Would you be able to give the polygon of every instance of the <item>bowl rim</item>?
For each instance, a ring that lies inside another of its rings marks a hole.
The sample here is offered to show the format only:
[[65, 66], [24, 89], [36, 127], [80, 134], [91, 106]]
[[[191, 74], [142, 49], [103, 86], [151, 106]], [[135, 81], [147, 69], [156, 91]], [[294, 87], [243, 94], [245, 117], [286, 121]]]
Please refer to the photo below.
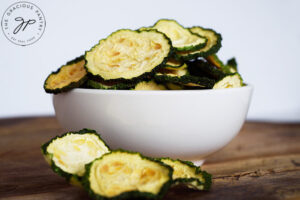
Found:
[[228, 93], [241, 91], [246, 90], [253, 90], [253, 85], [249, 84], [246, 85], [238, 88], [214, 89], [210, 89], [194, 90], [114, 90], [100, 89], [80, 88], [75, 88], [66, 93], [61, 93], [59, 94], [75, 93], [79, 93], [98, 94], [124, 94], [129, 95], [146, 94], [157, 95], [178, 94], [201, 94], [222, 93]]

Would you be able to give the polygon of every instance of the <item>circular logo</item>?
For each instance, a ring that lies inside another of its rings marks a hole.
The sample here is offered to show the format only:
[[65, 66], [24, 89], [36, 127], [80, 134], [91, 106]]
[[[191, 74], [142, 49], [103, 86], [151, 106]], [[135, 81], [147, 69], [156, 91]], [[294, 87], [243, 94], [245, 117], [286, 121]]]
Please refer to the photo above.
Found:
[[23, 1], [19, 2], [13, 4], [7, 9], [3, 15], [1, 23], [2, 30], [7, 39], [13, 43], [17, 45], [24, 46], [30, 45], [34, 43], [40, 39], [46, 27], [46, 23], [44, 15], [40, 8], [32, 3]]

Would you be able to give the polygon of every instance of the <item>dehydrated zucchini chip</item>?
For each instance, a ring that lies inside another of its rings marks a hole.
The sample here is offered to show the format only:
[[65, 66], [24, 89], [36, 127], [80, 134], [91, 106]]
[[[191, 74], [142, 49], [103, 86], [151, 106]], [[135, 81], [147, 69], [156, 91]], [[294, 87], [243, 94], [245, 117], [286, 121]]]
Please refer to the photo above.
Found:
[[163, 34], [155, 30], [143, 31], [121, 30], [113, 33], [105, 39], [102, 40], [95, 46], [91, 50], [86, 52], [85, 56], [86, 62], [86, 68], [88, 72], [94, 76], [98, 76], [104, 80], [131, 80], [139, 78], [153, 72], [154, 69], [164, 64], [166, 61], [172, 49], [170, 40]]
[[181, 67], [177, 68], [163, 68], [159, 70], [157, 70], [159, 71], [155, 74], [159, 76], [160, 75], [165, 75], [174, 77], [174, 76], [178, 77], [186, 75], [190, 74], [189, 73], [187, 67], [186, 63], [185, 65], [184, 63]]
[[213, 54], [208, 56], [207, 55], [206, 59], [208, 62], [221, 69], [225, 66], [223, 62], [220, 60], [216, 54]]
[[114, 90], [121, 90], [130, 89], [134, 87], [136, 85], [133, 83], [128, 83], [117, 81], [109, 81], [97, 80], [97, 81], [89, 79], [88, 81], [87, 79], [87, 87], [97, 89]]
[[236, 72], [234, 68], [235, 67], [228, 66], [230, 65], [225, 65], [218, 57], [216, 54], [212, 54], [214, 55], [207, 56], [206, 59], [207, 61], [220, 69], [226, 74], [231, 74]]
[[213, 87], [215, 82], [213, 79], [210, 79], [206, 77], [198, 77], [190, 75], [177, 76], [173, 75], [157, 73], [154, 78], [157, 82], [166, 83], [172, 83], [181, 85], [191, 87], [202, 89], [209, 89]]
[[69, 181], [78, 180], [84, 175], [85, 171], [85, 164], [89, 163], [95, 159], [110, 151], [109, 148], [97, 133], [96, 131], [88, 129], [84, 129], [77, 132], [68, 132], [60, 136], [57, 136], [41, 146], [42, 152], [46, 160], [51, 166], [54, 172], [64, 177]]
[[167, 89], [164, 85], [156, 83], [154, 80], [149, 80], [151, 81], [142, 81], [137, 84], [134, 89], [135, 90], [167, 90]]
[[228, 66], [230, 72], [233, 73], [237, 72], [237, 63], [235, 58], [234, 57], [230, 59], [229, 59], [226, 64], [226, 66]]
[[206, 45], [207, 40], [206, 38], [199, 35], [193, 33], [187, 29], [186, 29], [177, 22], [174, 20], [164, 19], [160, 19], [162, 20], [157, 21], [152, 28], [164, 33], [171, 39], [173, 47], [178, 51], [186, 51], [190, 50], [194, 51], [200, 49]]
[[224, 78], [214, 84], [213, 89], [218, 89], [231, 88], [235, 88], [242, 87], [243, 85], [243, 81], [240, 75], [241, 74], [236, 73], [229, 75], [228, 75], [224, 77]]
[[181, 68], [185, 68], [187, 67], [184, 62], [179, 61], [171, 58], [170, 57], [164, 66], [164, 68], [172, 70]]
[[145, 157], [138, 153], [130, 152], [122, 150], [117, 150], [106, 154], [86, 166], [86, 173], [83, 180], [83, 184], [86, 190], [89, 192], [90, 196], [96, 199], [132, 199], [136, 198], [143, 199], [156, 199], [162, 197], [170, 186], [172, 182], [172, 168], [158, 161]]
[[172, 167], [174, 171], [173, 172], [173, 177], [172, 177], [175, 184], [184, 184], [191, 188], [199, 190], [209, 190], [211, 185], [211, 175], [206, 172], [207, 171], [202, 171], [201, 168], [196, 166], [191, 162], [179, 160], [179, 159], [175, 160], [168, 158], [161, 158], [160, 160], [164, 163]]
[[199, 26], [196, 26], [189, 29], [192, 32], [206, 38], [208, 40], [207, 41], [206, 45], [202, 48], [198, 50], [191, 51], [177, 52], [177, 56], [182, 59], [185, 60], [190, 60], [199, 57], [205, 57], [209, 55], [214, 54], [221, 48], [221, 42], [222, 38], [220, 34], [211, 29], [207, 29]]
[[84, 57], [82, 56], [71, 61], [59, 68], [56, 72], [52, 72], [46, 79], [44, 84], [44, 88], [47, 93], [54, 93], [54, 94], [67, 91], [71, 89], [79, 87], [85, 82], [87, 73], [84, 67], [85, 63]]
[[227, 75], [222, 71], [222, 70], [203, 59], [197, 59], [199, 60], [194, 60], [187, 63], [188, 64], [188, 68], [191, 75], [198, 76], [202, 77], [203, 76], [213, 79], [217, 81], [221, 79]]
[[182, 85], [171, 83], [165, 83], [166, 87], [170, 90], [183, 90], [184, 88], [184, 86]]

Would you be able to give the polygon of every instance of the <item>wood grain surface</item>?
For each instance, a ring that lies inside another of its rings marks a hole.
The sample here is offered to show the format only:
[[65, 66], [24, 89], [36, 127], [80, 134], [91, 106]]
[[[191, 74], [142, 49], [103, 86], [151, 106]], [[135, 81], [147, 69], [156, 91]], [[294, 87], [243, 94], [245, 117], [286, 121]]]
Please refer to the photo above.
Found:
[[[296, 200], [300, 199], [300, 124], [280, 124], [247, 122], [238, 136], [226, 147], [208, 158], [202, 168], [213, 174], [213, 182], [212, 189], [208, 192], [194, 191], [181, 186], [173, 188], [165, 196], [164, 200], [194, 200], [207, 199], [229, 200], [240, 199], [244, 200], [267, 199], [273, 200], [281, 199]], [[40, 145], [56, 135], [63, 133], [63, 131], [54, 117], [38, 117], [36, 118], [26, 118], [4, 119], [0, 119], [0, 199], [11, 200], [52, 200], [56, 199], [71, 200], [88, 200], [89, 198], [83, 190], [70, 185], [52, 171], [43, 158], [40, 151]]]

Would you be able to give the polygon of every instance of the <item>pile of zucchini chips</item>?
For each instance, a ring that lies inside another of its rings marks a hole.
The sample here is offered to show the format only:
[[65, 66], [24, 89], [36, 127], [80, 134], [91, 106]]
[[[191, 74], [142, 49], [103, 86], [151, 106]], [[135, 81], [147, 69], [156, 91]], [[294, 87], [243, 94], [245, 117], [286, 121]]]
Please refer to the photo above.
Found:
[[111, 150], [96, 131], [88, 129], [84, 129], [77, 132], [69, 132], [51, 139], [41, 147], [43, 155], [55, 173], [66, 178], [67, 181], [74, 185], [80, 186], [84, 188], [92, 198], [100, 200], [117, 199], [161, 199], [171, 186], [180, 184], [196, 190], [209, 190], [211, 183], [211, 175], [204, 171], [199, 167], [188, 161], [174, 160], [170, 158], [152, 158], [144, 156], [140, 153], [123, 150]]
[[102, 40], [83, 55], [67, 63], [48, 76], [44, 84], [44, 88], [47, 93], [55, 93], [65, 92], [73, 88], [83, 88], [123, 90], [172, 90], [195, 89], [209, 89], [232, 88], [244, 86], [241, 76], [237, 71], [237, 64], [235, 59], [233, 58], [224, 63], [218, 58], [216, 54], [221, 47], [222, 36], [214, 30], [197, 26], [186, 28], [182, 26], [174, 20], [165, 19], [161, 19], [152, 26], [148, 27], [143, 27], [137, 30], [122, 29], [113, 33], [106, 38]]

